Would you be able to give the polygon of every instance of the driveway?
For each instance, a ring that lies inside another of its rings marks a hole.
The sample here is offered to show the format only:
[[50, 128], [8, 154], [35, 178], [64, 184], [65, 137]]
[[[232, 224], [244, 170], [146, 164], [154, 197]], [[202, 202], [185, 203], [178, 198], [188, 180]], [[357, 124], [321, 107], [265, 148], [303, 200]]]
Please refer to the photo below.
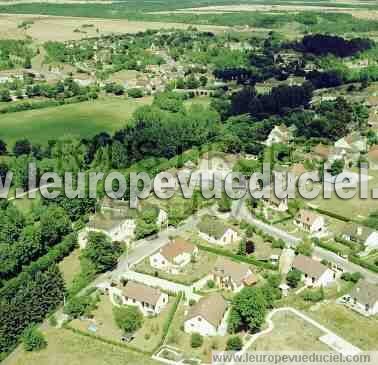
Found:
[[166, 291], [171, 292], [177, 294], [181, 292], [185, 293], [186, 300], [193, 299], [197, 301], [202, 297], [193, 292], [193, 288], [191, 286], [187, 286], [159, 278], [144, 274], [132, 271], [128, 271], [123, 273], [122, 277], [126, 279], [145, 284], [152, 287], [157, 287]]

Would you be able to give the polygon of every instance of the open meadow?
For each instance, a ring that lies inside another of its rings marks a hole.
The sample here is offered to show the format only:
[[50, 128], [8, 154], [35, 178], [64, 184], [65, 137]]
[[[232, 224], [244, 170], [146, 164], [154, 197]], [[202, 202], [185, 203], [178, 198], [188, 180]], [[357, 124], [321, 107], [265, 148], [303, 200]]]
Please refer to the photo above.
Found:
[[[130, 21], [125, 19], [116, 19], [84, 18], [64, 16], [28, 15], [20, 14], [16, 15], [12, 14], [0, 14], [0, 39], [23, 39], [28, 36], [37, 42], [74, 40], [102, 35], [129, 33], [135, 33], [145, 31], [148, 29], [168, 29], [172, 28], [181, 29], [186, 29], [188, 24], [165, 22]], [[204, 31], [222, 32], [227, 28], [219, 26], [208, 26], [205, 25], [197, 27]], [[24, 22], [30, 23], [26, 29], [19, 27]], [[50, 29], [59, 29], [59, 32], [51, 32]]]
[[155, 365], [159, 364], [148, 357], [117, 346], [109, 345], [100, 341], [74, 333], [66, 329], [57, 329], [49, 327], [43, 331], [46, 337], [48, 344], [47, 348], [43, 350], [35, 352], [26, 352], [20, 347], [10, 356], [1, 363], [4, 365], [49, 365], [53, 364], [58, 365], [132, 365]]
[[100, 132], [106, 131], [111, 133], [123, 127], [132, 114], [138, 107], [152, 103], [152, 97], [146, 97], [139, 99], [109, 98], [101, 100], [91, 101], [36, 110], [5, 114], [0, 117], [0, 121], [1, 131], [0, 136], [9, 144], [13, 144], [16, 140], [26, 136], [34, 143], [46, 144], [49, 139], [53, 139], [60, 136], [69, 135], [80, 137], [90, 137], [95, 135]]

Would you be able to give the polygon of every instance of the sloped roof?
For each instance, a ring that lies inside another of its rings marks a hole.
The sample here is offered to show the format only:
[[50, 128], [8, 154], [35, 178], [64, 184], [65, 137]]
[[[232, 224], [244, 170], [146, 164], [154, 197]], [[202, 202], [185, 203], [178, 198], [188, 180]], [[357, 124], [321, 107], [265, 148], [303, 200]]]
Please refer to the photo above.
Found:
[[317, 279], [319, 279], [324, 273], [328, 268], [320, 262], [316, 261], [309, 257], [303, 255], [299, 255], [294, 258], [293, 263], [293, 267], [301, 272]]
[[368, 304], [369, 306], [373, 306], [378, 300], [378, 286], [370, 283], [365, 280], [362, 279], [358, 281], [358, 282], [354, 287], [351, 292], [350, 295], [352, 298], [356, 298], [357, 302], [358, 302], [362, 304]]
[[331, 147], [320, 143], [321, 144], [316, 145], [313, 150], [314, 153], [319, 156], [326, 159], [331, 153]]
[[249, 275], [250, 270], [249, 266], [245, 264], [239, 263], [223, 258], [219, 257], [215, 265], [214, 270], [214, 274], [223, 277], [230, 277], [237, 286], [240, 286], [243, 282]]
[[306, 170], [305, 166], [301, 163], [294, 163], [290, 168], [290, 172], [291, 172], [297, 176], [299, 176], [308, 171]]
[[192, 306], [189, 311], [186, 317], [186, 321], [199, 316], [201, 317], [214, 326], [217, 327], [221, 324], [222, 320], [227, 309], [227, 303], [219, 293], [215, 293], [205, 297], [202, 297], [199, 302]]
[[162, 293], [160, 289], [150, 287], [146, 285], [138, 283], [131, 281], [129, 281], [123, 289], [123, 295], [128, 298], [134, 299], [138, 302], [142, 302], [147, 303], [151, 305], [156, 305]]
[[302, 209], [300, 209], [296, 216], [296, 220], [301, 222], [303, 224], [309, 225], [311, 226], [319, 216], [319, 215], [315, 213], [310, 210]]
[[163, 256], [169, 261], [173, 260], [176, 257], [184, 253], [188, 253], [191, 254], [195, 251], [196, 246], [189, 242], [181, 238], [176, 238], [175, 240], [171, 241], [163, 247], [160, 251], [161, 255]]

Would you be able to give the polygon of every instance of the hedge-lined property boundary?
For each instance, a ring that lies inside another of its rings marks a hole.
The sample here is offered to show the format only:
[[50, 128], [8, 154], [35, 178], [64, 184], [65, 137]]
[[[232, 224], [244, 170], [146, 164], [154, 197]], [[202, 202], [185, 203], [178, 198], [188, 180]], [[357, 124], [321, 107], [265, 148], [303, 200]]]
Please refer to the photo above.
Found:
[[205, 251], [222, 256], [227, 257], [228, 257], [237, 261], [257, 266], [265, 269], [276, 270], [277, 270], [277, 267], [269, 263], [264, 262], [260, 261], [255, 258], [250, 256], [246, 256], [238, 255], [230, 251], [213, 247], [211, 247], [204, 245], [196, 243], [197, 247], [201, 250]]
[[182, 292], [175, 298], [175, 302], [170, 311], [167, 319], [164, 324], [163, 328], [163, 332], [160, 340], [158, 344], [150, 351], [145, 351], [130, 345], [116, 341], [111, 340], [88, 332], [83, 331], [73, 327], [68, 323], [64, 324], [63, 327], [68, 330], [76, 334], [84, 336], [104, 343], [122, 348], [131, 351], [148, 356], [152, 356], [164, 343], [165, 341], [174, 318], [180, 302], [182, 298]]

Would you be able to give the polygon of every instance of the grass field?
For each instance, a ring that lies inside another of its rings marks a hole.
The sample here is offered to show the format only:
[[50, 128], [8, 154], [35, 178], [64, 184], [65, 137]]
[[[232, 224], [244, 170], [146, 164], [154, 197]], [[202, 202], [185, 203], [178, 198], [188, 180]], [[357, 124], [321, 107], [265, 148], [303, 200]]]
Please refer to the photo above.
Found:
[[[36, 42], [73, 40], [101, 35], [107, 35], [115, 33], [135, 33], [144, 31], [148, 29], [168, 29], [172, 28], [181, 29], [186, 29], [189, 24], [182, 24], [174, 22], [165, 22], [131, 21], [124, 19], [116, 19], [118, 16], [113, 16], [114, 19], [98, 19], [106, 16], [106, 12], [100, 11], [101, 16], [96, 19], [86, 17], [85, 13], [79, 14], [70, 11], [75, 5], [70, 6], [68, 5], [67, 11], [69, 16], [56, 16], [36, 15], [32, 14], [28, 15], [21, 14], [15, 15], [4, 14], [0, 15], [0, 38], [5, 39], [23, 39], [27, 36], [31, 37]], [[204, 25], [197, 28], [207, 31], [223, 31], [225, 27]], [[28, 21], [33, 22], [28, 29], [24, 30], [17, 27], [24, 21]], [[35, 14], [44, 13], [36, 7]], [[83, 28], [83, 26], [88, 24], [94, 25], [92, 27]], [[65, 10], [55, 15], [65, 15]], [[59, 29], [59, 31], [49, 31], [49, 29]], [[32, 6], [37, 4], [28, 4]], [[80, 32], [75, 31], [78, 28]], [[85, 6], [90, 4], [82, 4]]]
[[[103, 132], [112, 133], [124, 127], [127, 121], [136, 109], [144, 105], [151, 105], [153, 98], [148, 96], [138, 99], [127, 99], [123, 97], [108, 97], [93, 101], [79, 103], [41, 109], [5, 114], [0, 116], [0, 138], [6, 141], [8, 145], [13, 145], [15, 141], [26, 137], [33, 143], [37, 143], [46, 145], [49, 140], [58, 138], [67, 135], [84, 138], [92, 137], [98, 133]], [[184, 103], [188, 106], [195, 103], [205, 105], [209, 104], [209, 98], [193, 98]]]
[[77, 334], [65, 329], [59, 329], [49, 328], [44, 331], [48, 344], [47, 348], [38, 352], [25, 352], [22, 348], [18, 348], [9, 358], [2, 362], [3, 365], [97, 365], [158, 365], [158, 363], [145, 356], [125, 349], [117, 346], [112, 346], [90, 338]]
[[81, 269], [79, 255], [80, 257], [80, 251], [81, 250], [77, 249], [74, 251], [68, 256], [62, 260], [59, 264], [59, 268], [61, 271], [66, 284], [67, 289], [69, 289], [71, 284], [72, 284], [74, 277], [79, 273]]
[[80, 137], [90, 137], [100, 132], [106, 131], [113, 132], [123, 127], [128, 119], [137, 108], [143, 105], [150, 104], [152, 100], [151, 96], [139, 99], [134, 99], [112, 98], [48, 108], [7, 114], [0, 117], [0, 126], [1, 128], [0, 137], [7, 141], [8, 144], [12, 144], [18, 139], [27, 137], [34, 143], [47, 144], [48, 140], [66, 135], [70, 135]]
[[272, 332], [259, 338], [251, 347], [249, 351], [329, 351], [328, 347], [317, 339], [325, 334], [318, 329], [291, 313], [276, 313], [273, 318], [274, 328]]
[[[157, 316], [149, 318], [144, 317], [142, 329], [141, 328], [133, 334], [135, 338], [127, 345], [143, 351], [153, 351], [159, 343], [163, 333], [164, 324], [168, 317], [174, 303], [175, 298], [170, 297], [168, 306]], [[110, 301], [108, 296], [102, 296], [97, 308], [93, 313], [94, 319], [97, 326], [97, 330], [96, 335], [105, 339], [121, 343], [122, 331], [115, 323], [113, 315], [113, 305]], [[73, 327], [85, 332], [89, 333], [88, 326], [93, 322], [90, 320], [74, 320], [69, 324]]]

